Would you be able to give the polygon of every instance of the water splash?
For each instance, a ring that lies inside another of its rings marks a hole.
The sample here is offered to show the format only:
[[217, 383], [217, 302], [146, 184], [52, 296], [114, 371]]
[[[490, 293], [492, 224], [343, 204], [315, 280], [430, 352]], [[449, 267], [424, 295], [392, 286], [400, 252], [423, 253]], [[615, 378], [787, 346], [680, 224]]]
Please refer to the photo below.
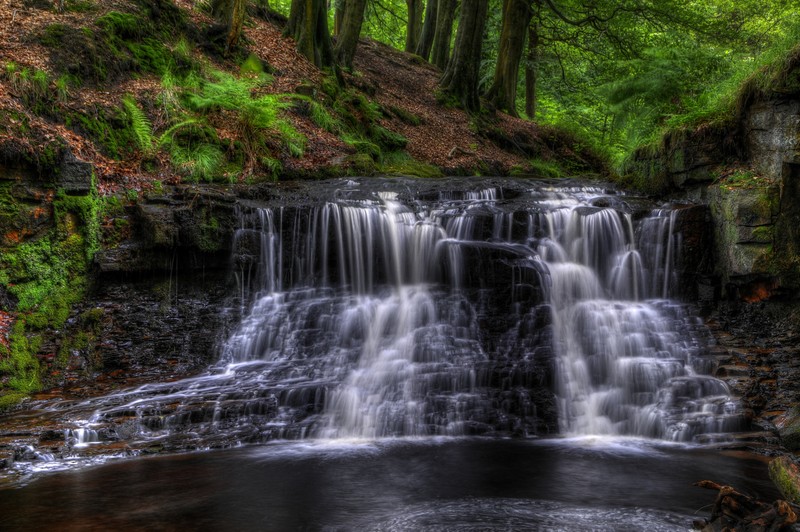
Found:
[[[694, 370], [707, 342], [702, 325], [682, 305], [670, 300], [677, 286], [681, 239], [675, 210], [658, 209], [633, 215], [620, 198], [609, 198], [598, 188], [535, 186], [512, 200], [496, 187], [447, 192], [424, 199], [395, 191], [363, 192], [350, 182], [328, 202], [300, 207], [241, 207], [241, 225], [234, 238], [233, 269], [240, 291], [243, 319], [223, 347], [219, 363], [203, 376], [126, 391], [89, 402], [95, 411], [90, 427], [115, 422], [120, 439], [176, 441], [173, 445], [202, 447], [285, 438], [369, 438], [494, 433], [523, 435], [557, 430], [570, 435], [628, 435], [689, 441], [699, 434], [739, 430], [743, 423], [739, 408], [722, 382]], [[83, 435], [66, 435], [80, 443]]]

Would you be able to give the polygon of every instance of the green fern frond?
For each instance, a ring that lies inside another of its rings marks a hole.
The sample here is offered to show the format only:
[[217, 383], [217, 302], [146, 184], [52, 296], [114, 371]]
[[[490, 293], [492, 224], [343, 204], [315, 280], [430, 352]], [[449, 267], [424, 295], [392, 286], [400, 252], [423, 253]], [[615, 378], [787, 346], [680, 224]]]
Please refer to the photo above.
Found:
[[175, 134], [182, 129], [194, 125], [203, 124], [202, 120], [193, 118], [191, 118], [175, 124], [170, 127], [161, 134], [158, 139], [157, 144], [160, 147], [170, 146], [174, 141]]
[[152, 149], [153, 144], [152, 125], [144, 112], [140, 109], [132, 95], [125, 95], [122, 99], [122, 103], [126, 114], [130, 121], [130, 128], [137, 145], [142, 151], [146, 152]]

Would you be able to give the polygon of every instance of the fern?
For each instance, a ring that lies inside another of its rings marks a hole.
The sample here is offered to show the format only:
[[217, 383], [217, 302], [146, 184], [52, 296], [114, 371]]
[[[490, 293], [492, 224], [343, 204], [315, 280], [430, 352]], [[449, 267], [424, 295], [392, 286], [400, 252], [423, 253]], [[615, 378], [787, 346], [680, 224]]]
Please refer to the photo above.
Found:
[[153, 145], [152, 125], [144, 112], [140, 109], [132, 95], [125, 95], [122, 99], [123, 108], [130, 121], [130, 128], [138, 147], [144, 152], [148, 152], [152, 149]]
[[299, 157], [304, 153], [306, 140], [304, 136], [294, 129], [289, 122], [280, 118], [280, 113], [289, 106], [282, 95], [265, 95], [254, 97], [252, 93], [264, 81], [257, 79], [240, 79], [223, 72], [211, 73], [215, 81], [204, 81], [197, 90], [186, 97], [187, 105], [194, 111], [205, 113], [213, 113], [221, 111], [229, 111], [236, 114], [235, 128], [244, 148], [248, 168], [258, 161], [263, 152], [268, 150], [268, 141], [277, 136], [292, 156]]
[[193, 180], [213, 181], [221, 172], [222, 164], [224, 160], [224, 155], [218, 146], [206, 143], [203, 143], [191, 148], [184, 147], [176, 144], [171, 147], [170, 154], [173, 163]]

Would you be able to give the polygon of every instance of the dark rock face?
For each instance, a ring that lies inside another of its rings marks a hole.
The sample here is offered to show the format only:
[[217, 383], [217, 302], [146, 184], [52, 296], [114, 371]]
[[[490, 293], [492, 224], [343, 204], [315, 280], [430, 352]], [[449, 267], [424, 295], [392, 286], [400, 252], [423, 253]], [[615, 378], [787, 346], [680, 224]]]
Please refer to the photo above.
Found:
[[78, 159], [72, 153], [68, 153], [63, 157], [57, 178], [57, 186], [67, 194], [72, 195], [87, 195], [93, 190], [93, 174], [94, 172], [92, 164]]
[[134, 276], [106, 276], [98, 278], [85, 306], [81, 307], [68, 325], [80, 328], [81, 316], [88, 312], [95, 313], [91, 342], [69, 352], [69, 360], [60, 383], [70, 394], [87, 395], [97, 393], [95, 380], [99, 375], [103, 386], [117, 386], [140, 382], [169, 380], [193, 374], [204, 369], [218, 358], [220, 338], [237, 312], [224, 313], [231, 292], [226, 272], [209, 271], [170, 275]]

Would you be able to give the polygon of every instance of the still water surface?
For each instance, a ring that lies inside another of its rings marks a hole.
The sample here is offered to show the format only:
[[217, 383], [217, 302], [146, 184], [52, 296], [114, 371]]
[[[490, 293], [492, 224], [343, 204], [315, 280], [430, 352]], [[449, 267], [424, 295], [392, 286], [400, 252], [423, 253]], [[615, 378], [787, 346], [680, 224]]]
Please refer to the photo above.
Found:
[[44, 476], [21, 488], [0, 491], [0, 529], [9, 530], [469, 530], [688, 530], [693, 518], [708, 516], [716, 493], [692, 486], [693, 482], [708, 478], [769, 500], [778, 498], [762, 461], [710, 450], [629, 439], [509, 440], [443, 438], [439, 439], [279, 443], [257, 447], [130, 460]]

